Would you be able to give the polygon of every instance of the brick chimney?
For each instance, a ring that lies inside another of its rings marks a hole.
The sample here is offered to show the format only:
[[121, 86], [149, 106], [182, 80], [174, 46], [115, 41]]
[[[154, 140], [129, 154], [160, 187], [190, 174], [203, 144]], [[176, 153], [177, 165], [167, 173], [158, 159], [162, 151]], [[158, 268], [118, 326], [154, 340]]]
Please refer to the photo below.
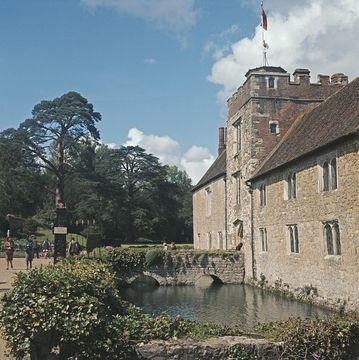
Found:
[[305, 84], [309, 85], [310, 83], [310, 71], [307, 69], [296, 69], [293, 74], [294, 78], [294, 82], [301, 85]]
[[225, 149], [226, 148], [225, 141], [225, 129], [224, 127], [220, 127], [219, 130], [219, 135], [218, 152], [218, 156], [220, 156]]
[[347, 85], [348, 83], [348, 76], [347, 76], [342, 73], [336, 73], [331, 76], [331, 82], [332, 84], [336, 84]]
[[317, 76], [318, 82], [317, 80], [318, 84], [325, 85], [329, 85], [330, 81], [330, 79], [329, 75], [324, 75], [320, 74]]

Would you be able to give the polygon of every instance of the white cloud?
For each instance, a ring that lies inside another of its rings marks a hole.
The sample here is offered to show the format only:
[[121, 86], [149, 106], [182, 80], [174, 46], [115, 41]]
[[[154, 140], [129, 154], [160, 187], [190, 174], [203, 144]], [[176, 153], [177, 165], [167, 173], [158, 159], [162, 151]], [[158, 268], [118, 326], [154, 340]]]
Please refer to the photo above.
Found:
[[196, 23], [197, 17], [197, 13], [194, 6], [194, 0], [80, 0], [86, 5], [92, 9], [101, 6], [113, 8], [120, 13], [128, 14], [154, 23], [159, 27], [168, 29], [175, 33], [181, 33], [190, 30]]
[[[356, 60], [359, 56], [359, 44], [356, 38], [359, 31], [359, 2], [355, 0], [308, 0], [301, 2], [285, 2], [286, 6], [283, 7], [283, 0], [274, 0], [267, 2], [268, 30], [265, 34], [269, 47], [268, 58], [270, 65], [282, 67], [291, 72], [296, 68], [309, 68], [313, 77], [312, 81], [316, 81], [315, 74], [330, 74], [338, 72], [343, 72], [351, 77], [358, 76]], [[214, 64], [208, 80], [223, 87], [218, 96], [222, 102], [236, 90], [244, 81], [247, 70], [262, 65], [262, 38], [261, 29], [258, 25], [252, 38], [244, 38], [232, 45], [230, 53], [222, 56]]]
[[151, 65], [159, 64], [158, 63], [158, 61], [156, 59], [152, 58], [146, 58], [145, 60], [144, 58], [144, 63]]
[[193, 184], [196, 184], [212, 164], [215, 159], [214, 157], [207, 148], [196, 146], [192, 146], [183, 156], [181, 160], [181, 164], [193, 181]]
[[160, 159], [161, 163], [169, 165], [175, 165], [185, 170], [192, 180], [195, 185], [208, 169], [214, 160], [214, 157], [207, 148], [196, 146], [192, 146], [187, 152], [182, 155], [180, 147], [177, 141], [166, 135], [162, 136], [156, 135], [147, 135], [137, 128], [133, 128], [129, 130], [128, 139], [124, 145], [125, 146], [135, 146], [137, 145], [145, 149], [147, 152], [152, 154]]
[[107, 144], [103, 144], [106, 145], [109, 149], [113, 149], [117, 148], [117, 147], [116, 143], [105, 143]]
[[162, 163], [170, 165], [179, 165], [180, 145], [174, 140], [168, 136], [148, 135], [145, 134], [141, 131], [136, 128], [129, 129], [128, 139], [124, 146], [135, 146], [137, 145], [145, 149], [147, 152], [152, 154], [159, 158]]

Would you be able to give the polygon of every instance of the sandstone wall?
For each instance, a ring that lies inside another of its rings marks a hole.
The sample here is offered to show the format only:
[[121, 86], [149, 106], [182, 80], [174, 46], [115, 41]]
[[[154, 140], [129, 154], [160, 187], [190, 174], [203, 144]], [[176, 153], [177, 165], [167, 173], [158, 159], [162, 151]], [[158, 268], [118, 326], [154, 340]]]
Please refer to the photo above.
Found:
[[[221, 177], [198, 190], [193, 195], [193, 216], [194, 238], [194, 249], [227, 249], [226, 237], [225, 214], [225, 189], [226, 185], [224, 177]], [[210, 192], [211, 202], [210, 206], [211, 210], [209, 214], [206, 210], [206, 199], [208, 192]]]
[[[345, 305], [352, 308], [359, 307], [359, 195], [358, 191], [359, 179], [359, 147], [358, 140], [354, 139], [341, 146], [334, 151], [328, 151], [299, 162], [264, 179], [267, 186], [267, 204], [263, 208], [259, 204], [259, 183], [255, 183], [254, 202], [254, 244], [255, 266], [258, 280], [262, 279], [268, 285], [287, 290], [301, 296], [309, 295], [317, 302], [336, 307], [341, 307]], [[325, 158], [329, 159], [337, 155], [338, 190], [322, 192], [322, 176], [320, 164]], [[341, 255], [328, 255], [324, 233], [324, 221], [337, 220], [340, 228], [341, 250]], [[289, 172], [297, 172], [297, 198], [285, 201], [285, 193], [287, 184], [285, 180]], [[299, 254], [290, 252], [288, 224], [297, 224], [299, 240]], [[268, 251], [262, 251], [259, 228], [266, 228], [267, 232]], [[249, 276], [252, 265], [250, 258], [246, 257], [246, 268]]]
[[[260, 339], [252, 339], [241, 336], [223, 336], [225, 337], [212, 338], [202, 341], [194, 341], [190, 339], [182, 339], [170, 341], [154, 341], [147, 344], [140, 345], [138, 349], [138, 353], [143, 359], [162, 360], [196, 360], [203, 359], [210, 360], [229, 359], [231, 352], [231, 348], [240, 348], [242, 356], [248, 356], [247, 359], [254, 358], [260, 360], [277, 360], [281, 359], [282, 347], [282, 343], [276, 343], [268, 340]], [[238, 355], [232, 358], [245, 358]]]
[[226, 284], [239, 284], [243, 283], [244, 277], [244, 257], [242, 253], [238, 252], [228, 253], [229, 254], [217, 255], [198, 253], [176, 254], [170, 255], [170, 258], [165, 265], [155, 266], [150, 269], [141, 269], [125, 274], [119, 274], [119, 281], [129, 284], [136, 280], [139, 276], [144, 275], [152, 277], [161, 285], [194, 285], [202, 276], [212, 276], [214, 279]]

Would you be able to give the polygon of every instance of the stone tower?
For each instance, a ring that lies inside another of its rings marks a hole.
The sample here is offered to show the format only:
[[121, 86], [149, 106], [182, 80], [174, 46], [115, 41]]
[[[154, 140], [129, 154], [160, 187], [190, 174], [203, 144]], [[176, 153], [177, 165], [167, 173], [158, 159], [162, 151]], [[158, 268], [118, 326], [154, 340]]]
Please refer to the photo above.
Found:
[[[253, 202], [259, 200], [254, 198], [246, 182], [257, 167], [274, 148], [299, 116], [312, 109], [348, 83], [348, 78], [342, 74], [336, 74], [329, 78], [329, 76], [319, 75], [316, 83], [310, 83], [310, 71], [306, 69], [296, 69], [291, 80], [290, 74], [280, 67], [271, 67], [267, 66], [249, 70], [246, 75], [246, 82], [228, 99], [227, 138], [227, 163], [226, 167], [227, 181], [227, 226], [229, 247], [235, 248], [239, 243], [243, 243], [245, 253], [249, 255], [252, 250], [250, 245], [253, 241], [253, 231], [250, 220]], [[250, 265], [248, 271], [256, 267]], [[255, 274], [247, 274], [250, 276], [255, 278]]]

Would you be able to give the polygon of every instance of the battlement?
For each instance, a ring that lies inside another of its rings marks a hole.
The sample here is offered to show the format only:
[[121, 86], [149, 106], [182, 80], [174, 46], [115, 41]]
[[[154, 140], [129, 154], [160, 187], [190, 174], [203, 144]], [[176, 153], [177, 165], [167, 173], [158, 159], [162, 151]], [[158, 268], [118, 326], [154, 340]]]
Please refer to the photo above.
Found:
[[330, 76], [321, 74], [317, 76], [317, 82], [313, 83], [310, 82], [310, 71], [307, 69], [295, 69], [292, 80], [289, 73], [281, 67], [264, 66], [248, 70], [246, 74], [246, 81], [227, 101], [230, 114], [233, 107], [238, 111], [244, 104], [252, 98], [259, 98], [263, 97], [268, 98], [285, 99], [290, 100], [320, 102], [336, 92], [343, 86], [348, 84], [348, 77], [342, 73], [337, 73]]

